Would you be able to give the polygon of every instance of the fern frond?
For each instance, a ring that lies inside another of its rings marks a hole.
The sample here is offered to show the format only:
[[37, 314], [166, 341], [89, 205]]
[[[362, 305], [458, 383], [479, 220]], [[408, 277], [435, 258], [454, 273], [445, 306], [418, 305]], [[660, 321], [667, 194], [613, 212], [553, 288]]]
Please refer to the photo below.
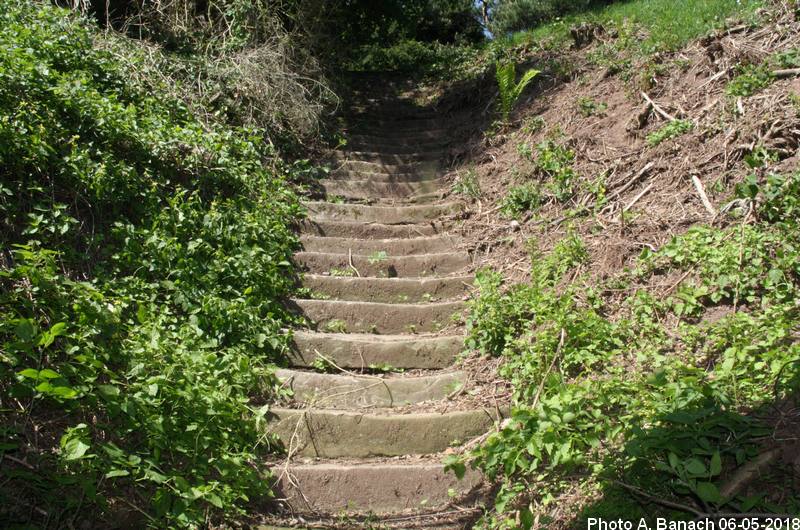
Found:
[[501, 112], [504, 120], [508, 121], [513, 105], [527, 86], [540, 72], [533, 69], [527, 71], [519, 82], [515, 84], [516, 76], [516, 65], [512, 62], [502, 63], [498, 61], [496, 64], [496, 78], [499, 91]]
[[518, 99], [524, 90], [528, 85], [540, 72], [540, 71], [533, 69], [527, 71], [519, 82], [515, 87], [515, 100]]

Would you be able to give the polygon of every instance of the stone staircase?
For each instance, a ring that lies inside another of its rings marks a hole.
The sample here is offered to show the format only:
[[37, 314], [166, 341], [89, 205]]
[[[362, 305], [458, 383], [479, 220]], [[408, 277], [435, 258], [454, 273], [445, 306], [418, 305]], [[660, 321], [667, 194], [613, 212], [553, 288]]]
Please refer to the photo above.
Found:
[[470, 470], [462, 480], [443, 470], [443, 453], [490, 430], [498, 419], [499, 409], [459, 407], [453, 396], [467, 382], [465, 373], [452, 367], [463, 346], [463, 330], [459, 325], [473, 281], [471, 257], [447, 229], [465, 208], [461, 202], [444, 199], [443, 167], [453, 129], [468, 121], [467, 113], [444, 117], [400, 97], [375, 100], [362, 93], [349, 115], [348, 149], [330, 153], [331, 174], [320, 182], [328, 200], [307, 202], [308, 217], [300, 227], [303, 250], [296, 255], [296, 262], [306, 270], [304, 282], [310, 297], [291, 301], [310, 323], [309, 328], [295, 330], [290, 369], [279, 370], [277, 376], [294, 391], [294, 401], [284, 408], [274, 408], [270, 429], [280, 437], [290, 457], [274, 469], [280, 509], [285, 521], [317, 521], [314, 528], [327, 528], [326, 522], [344, 514], [357, 518], [368, 514], [379, 521], [416, 521], [415, 528], [467, 528], [485, 484], [478, 473]]

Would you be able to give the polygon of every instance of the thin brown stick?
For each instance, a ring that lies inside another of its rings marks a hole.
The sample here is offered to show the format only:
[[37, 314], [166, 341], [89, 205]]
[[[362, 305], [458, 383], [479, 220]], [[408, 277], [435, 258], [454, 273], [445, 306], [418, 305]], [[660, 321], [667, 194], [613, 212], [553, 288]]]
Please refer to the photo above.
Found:
[[675, 122], [676, 118], [668, 113], [662, 108], [653, 101], [644, 91], [640, 92], [641, 96], [645, 99], [647, 103], [649, 103], [658, 114], [667, 119]]
[[713, 205], [709, 199], [705, 191], [704, 187], [702, 183], [696, 175], [692, 175], [691, 179], [694, 186], [706, 210], [714, 217], [717, 213], [716, 209]]

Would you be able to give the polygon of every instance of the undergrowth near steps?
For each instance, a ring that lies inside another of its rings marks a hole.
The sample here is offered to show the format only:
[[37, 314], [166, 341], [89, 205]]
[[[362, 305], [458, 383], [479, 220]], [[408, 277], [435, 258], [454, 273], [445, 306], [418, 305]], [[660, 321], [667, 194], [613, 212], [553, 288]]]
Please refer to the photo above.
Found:
[[[770, 489], [736, 482], [736, 472], [774, 447], [770, 440], [782, 440], [781, 425], [768, 421], [783, 404], [792, 403], [800, 389], [800, 345], [795, 334], [800, 324], [800, 242], [797, 212], [800, 205], [800, 173], [752, 178], [737, 189], [741, 218], [727, 227], [696, 226], [656, 251], [645, 250], [634, 267], [599, 285], [592, 285], [588, 276], [575, 273], [587, 254], [579, 237], [567, 236], [546, 256], [531, 248], [531, 281], [505, 288], [499, 275], [486, 269], [477, 278], [481, 296], [472, 303], [468, 347], [506, 359], [501, 372], [515, 387], [515, 405], [510, 420], [470, 456], [473, 464], [503, 483], [494, 511], [483, 520], [485, 528], [531, 528], [536, 505], [547, 504], [568, 487], [622, 489], [630, 500], [618, 502], [612, 514], [637, 513], [636, 492], [640, 500], [670, 499], [690, 518], [700, 513], [749, 512], [798, 513], [800, 495], [778, 476], [767, 479], [781, 484], [782, 496], [771, 495]], [[648, 280], [657, 275], [678, 278], [666, 293], [648, 288]], [[631, 294], [619, 302], [607, 294], [622, 287]], [[464, 463], [451, 458], [449, 465], [458, 470]], [[707, 317], [722, 308], [722, 318]], [[682, 511], [673, 507], [672, 517], [680, 517]]]
[[179, 99], [130, 75], [131, 58], [100, 50], [92, 41], [103, 37], [80, 17], [45, 4], [12, 0], [0, 4], [0, 332], [0, 527], [70, 527], [85, 521], [123, 527], [197, 526], [220, 515], [241, 513], [246, 502], [268, 492], [257, 456], [271, 447], [258, 429], [264, 413], [250, 398], [274, 392], [267, 362], [281, 358], [288, 339], [280, 330], [290, 320], [279, 301], [292, 290], [293, 274], [289, 259], [296, 243], [288, 224], [300, 213], [297, 200], [286, 184], [292, 170], [280, 162], [258, 132], [195, 117]]

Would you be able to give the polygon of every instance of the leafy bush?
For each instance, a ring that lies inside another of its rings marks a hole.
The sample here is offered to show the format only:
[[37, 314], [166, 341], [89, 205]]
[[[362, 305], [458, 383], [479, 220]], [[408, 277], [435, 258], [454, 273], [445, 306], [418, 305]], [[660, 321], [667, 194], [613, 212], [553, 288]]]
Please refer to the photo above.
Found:
[[499, 90], [501, 115], [504, 121], [508, 121], [512, 108], [530, 82], [540, 73], [538, 70], [531, 69], [525, 72], [520, 80], [516, 82], [516, 65], [512, 62], [503, 63], [499, 62], [496, 65], [496, 78]]
[[296, 241], [288, 225], [300, 209], [284, 178], [290, 170], [273, 159], [274, 170], [266, 170], [261, 161], [273, 155], [259, 132], [200, 121], [176, 97], [131, 78], [129, 61], [92, 45], [100, 36], [84, 21], [63, 10], [41, 4], [13, 0], [0, 4], [0, 239], [5, 250], [0, 260], [0, 396], [3, 420], [1, 453], [31, 463], [37, 471], [3, 464], [2, 519], [28, 525], [30, 514], [55, 513], [74, 519], [115, 518], [122, 494], [156, 526], [196, 526], [218, 511], [237, 513], [247, 500], [266, 493], [264, 474], [257, 464], [257, 453], [271, 449], [258, 431], [264, 412], [250, 398], [273, 392], [267, 362], [280, 359], [288, 341], [282, 330], [290, 318], [279, 301], [293, 289], [291, 257]]
[[403, 40], [387, 48], [368, 45], [361, 47], [355, 55], [356, 59], [346, 67], [355, 71], [390, 71], [432, 77], [446, 76], [451, 79], [457, 79], [466, 77], [475, 72], [475, 60], [479, 53], [476, 48], [469, 46], [442, 44], [438, 42], [424, 42], [416, 40]]
[[652, 133], [647, 135], [647, 143], [651, 146], [656, 146], [664, 141], [681, 135], [691, 131], [694, 127], [694, 123], [690, 120], [672, 120], [658, 130]]

